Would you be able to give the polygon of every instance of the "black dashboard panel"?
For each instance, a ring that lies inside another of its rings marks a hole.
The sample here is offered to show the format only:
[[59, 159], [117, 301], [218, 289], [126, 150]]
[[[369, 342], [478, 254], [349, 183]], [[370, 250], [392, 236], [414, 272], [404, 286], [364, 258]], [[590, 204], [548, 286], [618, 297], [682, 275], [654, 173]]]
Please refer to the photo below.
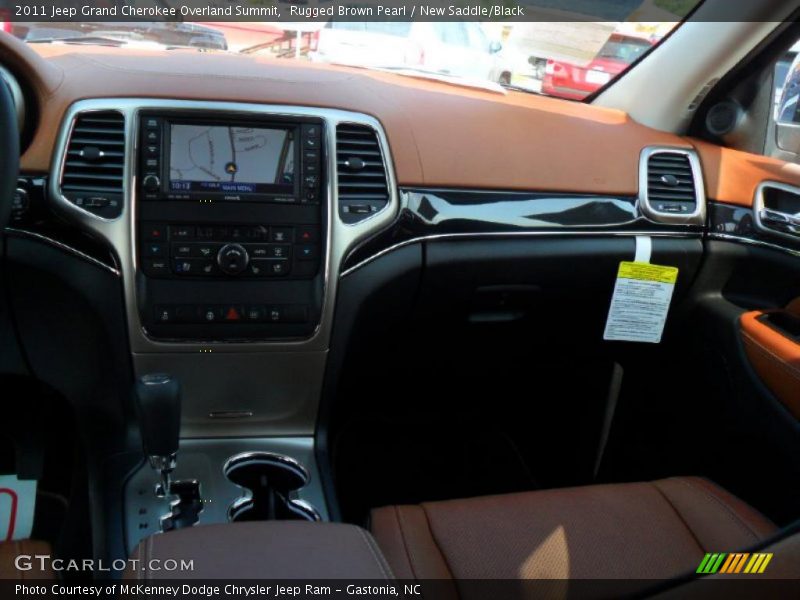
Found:
[[714, 237], [755, 244], [790, 253], [800, 253], [800, 236], [796, 239], [763, 231], [756, 225], [753, 208], [713, 202], [709, 206], [709, 234]]
[[401, 190], [402, 209], [392, 226], [362, 243], [349, 254], [344, 265], [344, 273], [389, 250], [422, 239], [483, 237], [488, 236], [511, 237], [522, 234], [560, 235], [623, 234], [647, 233], [660, 235], [701, 236], [702, 228], [695, 225], [667, 225], [651, 221], [642, 214], [637, 198], [625, 196], [616, 197], [580, 194], [530, 193], [498, 191], [418, 189], [411, 188]]

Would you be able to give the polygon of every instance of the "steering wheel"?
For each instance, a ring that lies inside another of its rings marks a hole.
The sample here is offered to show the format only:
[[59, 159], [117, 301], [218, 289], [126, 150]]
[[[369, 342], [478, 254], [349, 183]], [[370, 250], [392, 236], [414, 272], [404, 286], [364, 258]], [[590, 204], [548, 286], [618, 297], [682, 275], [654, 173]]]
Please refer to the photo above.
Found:
[[[19, 157], [20, 153], [18, 124], [16, 112], [11, 92], [3, 79], [0, 77], [0, 236], [9, 222], [12, 206], [12, 202], [17, 184], [17, 178], [19, 171]], [[4, 244], [0, 244], [0, 257], [4, 251]]]

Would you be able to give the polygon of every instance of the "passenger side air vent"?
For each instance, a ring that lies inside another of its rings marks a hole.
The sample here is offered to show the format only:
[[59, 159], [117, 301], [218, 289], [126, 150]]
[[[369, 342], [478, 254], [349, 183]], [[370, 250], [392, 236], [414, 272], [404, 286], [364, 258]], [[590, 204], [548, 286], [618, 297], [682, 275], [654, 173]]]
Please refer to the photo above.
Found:
[[705, 213], [705, 202], [699, 161], [694, 151], [679, 149], [649, 148], [643, 152], [640, 167], [640, 198], [642, 211], [651, 219], [660, 222], [702, 224]]
[[336, 131], [337, 168], [339, 212], [343, 221], [350, 224], [358, 222], [383, 209], [389, 203], [389, 191], [386, 168], [376, 132], [369, 126], [350, 124], [339, 124]]
[[105, 218], [117, 218], [121, 213], [123, 198], [123, 180], [125, 153], [125, 121], [122, 114], [114, 111], [81, 113], [76, 119], [67, 144], [61, 179], [61, 191], [63, 196], [72, 203], [92, 213]]
[[758, 186], [754, 203], [754, 210], [755, 222], [758, 229], [765, 233], [792, 239], [796, 242], [800, 239], [800, 188], [781, 183], [766, 181]]

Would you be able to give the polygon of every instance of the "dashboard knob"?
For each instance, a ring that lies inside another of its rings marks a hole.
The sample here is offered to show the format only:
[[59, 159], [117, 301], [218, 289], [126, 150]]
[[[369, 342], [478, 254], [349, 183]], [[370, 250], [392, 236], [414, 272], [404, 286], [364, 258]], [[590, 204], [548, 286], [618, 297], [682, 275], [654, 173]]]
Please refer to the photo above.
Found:
[[158, 192], [160, 189], [160, 180], [158, 176], [154, 175], [148, 175], [144, 177], [143, 182], [144, 191], [151, 193]]
[[247, 268], [249, 261], [249, 257], [245, 248], [238, 244], [225, 244], [219, 251], [217, 257], [217, 262], [221, 271], [229, 275], [237, 275], [241, 273]]

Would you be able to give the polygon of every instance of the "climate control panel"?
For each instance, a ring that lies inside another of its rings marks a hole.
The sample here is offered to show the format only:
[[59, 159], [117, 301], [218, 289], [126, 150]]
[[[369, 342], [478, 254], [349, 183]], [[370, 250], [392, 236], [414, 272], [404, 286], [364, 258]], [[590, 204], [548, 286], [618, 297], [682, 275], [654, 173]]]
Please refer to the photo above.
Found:
[[171, 224], [156, 222], [142, 222], [140, 226], [139, 258], [143, 273], [150, 277], [169, 278], [249, 278], [263, 279], [289, 277], [294, 278], [312, 278], [318, 271], [320, 255], [320, 238], [319, 227], [315, 225], [289, 225], [285, 224], [233, 225]]

